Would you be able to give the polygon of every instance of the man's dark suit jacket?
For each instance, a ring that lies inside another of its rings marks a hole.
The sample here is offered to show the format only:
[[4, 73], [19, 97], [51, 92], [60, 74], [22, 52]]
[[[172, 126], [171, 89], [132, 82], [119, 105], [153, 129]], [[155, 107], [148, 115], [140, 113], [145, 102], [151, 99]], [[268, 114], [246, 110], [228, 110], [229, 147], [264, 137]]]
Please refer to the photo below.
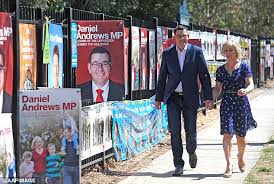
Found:
[[[125, 99], [123, 99], [125, 96], [125, 90], [124, 85], [119, 84], [110, 80], [109, 81], [109, 89], [107, 101], [120, 101]], [[78, 85], [78, 89], [79, 87], [81, 90], [81, 99], [84, 100], [91, 100], [92, 103], [93, 101], [92, 85], [92, 81], [88, 81], [88, 82]]]
[[11, 113], [12, 111], [12, 96], [11, 96], [7, 93], [4, 91], [3, 94], [3, 100], [2, 109], [2, 113]]
[[212, 100], [211, 82], [209, 73], [207, 67], [201, 48], [190, 44], [188, 45], [184, 62], [183, 70], [182, 72], [180, 68], [179, 61], [176, 46], [174, 45], [164, 50], [162, 57], [162, 61], [156, 92], [156, 101], [162, 101], [166, 103], [171, 95], [177, 87], [180, 81], [182, 82], [183, 90], [183, 96], [184, 100], [183, 103], [188, 106], [194, 108], [198, 108], [200, 103], [197, 79], [198, 74], [202, 85], [202, 90], [204, 94], [205, 100]]

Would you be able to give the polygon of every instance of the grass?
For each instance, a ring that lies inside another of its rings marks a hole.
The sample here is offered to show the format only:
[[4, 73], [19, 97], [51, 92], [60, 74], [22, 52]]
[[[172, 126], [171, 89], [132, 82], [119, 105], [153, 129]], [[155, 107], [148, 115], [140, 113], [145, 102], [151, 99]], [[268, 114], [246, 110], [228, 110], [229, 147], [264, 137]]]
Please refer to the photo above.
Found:
[[269, 141], [268, 143], [263, 149], [261, 153], [261, 155], [255, 166], [253, 167], [251, 171], [245, 179], [244, 182], [244, 184], [274, 184], [274, 136], [272, 136]]
[[274, 144], [274, 136], [272, 136], [269, 141], [268, 144]]

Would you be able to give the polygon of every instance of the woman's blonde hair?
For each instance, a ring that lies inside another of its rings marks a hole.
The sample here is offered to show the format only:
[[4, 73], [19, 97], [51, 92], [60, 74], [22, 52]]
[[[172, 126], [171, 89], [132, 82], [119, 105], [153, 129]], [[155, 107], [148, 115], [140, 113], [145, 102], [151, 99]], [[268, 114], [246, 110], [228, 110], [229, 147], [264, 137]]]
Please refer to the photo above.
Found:
[[238, 45], [240, 44], [238, 44], [232, 40], [227, 40], [224, 44], [222, 48], [221, 54], [224, 56], [225, 56], [225, 49], [226, 51], [228, 47], [231, 47], [235, 50], [236, 54], [236, 59], [239, 60], [242, 58], [242, 51], [240, 46]]
[[22, 159], [24, 162], [26, 158], [31, 158], [32, 156], [32, 152], [28, 151], [25, 151], [23, 154]]
[[38, 142], [40, 142], [44, 143], [41, 137], [39, 136], [35, 136], [33, 140], [31, 145], [31, 149], [34, 149], [35, 148], [35, 144]]

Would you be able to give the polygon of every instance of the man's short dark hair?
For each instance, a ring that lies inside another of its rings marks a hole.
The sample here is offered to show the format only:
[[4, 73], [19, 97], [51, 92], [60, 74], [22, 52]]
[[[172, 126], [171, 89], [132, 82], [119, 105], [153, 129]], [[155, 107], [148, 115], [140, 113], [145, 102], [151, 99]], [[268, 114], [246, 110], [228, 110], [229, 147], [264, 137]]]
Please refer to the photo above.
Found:
[[95, 47], [90, 54], [89, 60], [89, 64], [91, 62], [91, 58], [93, 54], [98, 53], [102, 54], [105, 53], [109, 56], [109, 61], [111, 64], [111, 56], [109, 51], [104, 47]]
[[188, 31], [188, 28], [182, 25], [178, 25], [174, 30], [174, 34], [177, 34], [175, 33], [179, 30], [184, 30]]

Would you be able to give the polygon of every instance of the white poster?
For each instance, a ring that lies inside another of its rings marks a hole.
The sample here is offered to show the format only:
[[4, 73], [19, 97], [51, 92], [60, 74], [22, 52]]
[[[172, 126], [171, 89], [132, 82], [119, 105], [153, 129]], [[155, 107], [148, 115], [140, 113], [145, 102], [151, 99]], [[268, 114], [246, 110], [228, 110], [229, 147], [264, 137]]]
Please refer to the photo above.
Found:
[[111, 128], [112, 130], [111, 123], [112, 111], [111, 107], [111, 103], [107, 102], [106, 102], [94, 105], [85, 107], [83, 107], [81, 113], [82, 113], [81, 117], [82, 131], [82, 153], [81, 160], [83, 160], [91, 157], [92, 156], [102, 152], [106, 151], [112, 147]]
[[[14, 145], [13, 139], [12, 122], [11, 113], [7, 113], [3, 114], [0, 113], [0, 121], [1, 119], [0, 128], [0, 184], [2, 178], [8, 179], [9, 178], [16, 178], [16, 168], [15, 164]], [[9, 181], [7, 180], [2, 180], [5, 181]]]

